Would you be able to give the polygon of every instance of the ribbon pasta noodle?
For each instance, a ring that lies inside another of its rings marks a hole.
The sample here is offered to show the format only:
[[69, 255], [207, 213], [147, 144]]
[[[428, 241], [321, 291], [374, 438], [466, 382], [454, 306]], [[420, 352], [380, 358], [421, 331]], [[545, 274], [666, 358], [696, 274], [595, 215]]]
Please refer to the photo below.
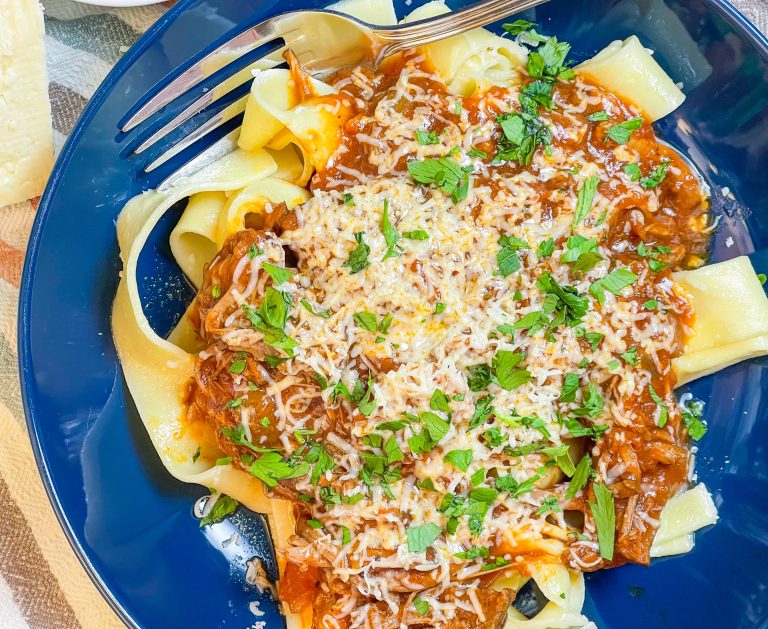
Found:
[[652, 120], [658, 120], [675, 110], [686, 98], [681, 91], [642, 45], [639, 39], [634, 35], [623, 41], [614, 41], [592, 58], [577, 66], [577, 72], [596, 81], [635, 104]]
[[[768, 351], [768, 300], [746, 257], [696, 268], [707, 255], [710, 219], [706, 192], [683, 160], [654, 137], [649, 123], [682, 103], [682, 95], [635, 38], [610, 47], [572, 72], [555, 40], [504, 39], [482, 29], [388, 59], [380, 72], [354, 67], [319, 80], [306, 76], [288, 53], [289, 68], [257, 69], [235, 151], [127, 204], [116, 223], [123, 269], [113, 309], [113, 335], [128, 386], [154, 446], [171, 475], [228, 496], [268, 518], [279, 566], [278, 595], [290, 629], [427, 626], [449, 629], [560, 629], [595, 626], [581, 613], [585, 595], [584, 572], [691, 550], [695, 531], [718, 520], [714, 501], [703, 484], [689, 488], [688, 436], [699, 440], [706, 431], [699, 402], [677, 402], [673, 387]], [[186, 198], [187, 205], [170, 238], [171, 251], [198, 295], [167, 340], [154, 333], [142, 309], [136, 273], [138, 258], [153, 228], [168, 209]], [[390, 2], [343, 1], [332, 8], [372, 21], [395, 21]], [[528, 619], [511, 603], [530, 579], [546, 602]], [[405, 18], [419, 20], [448, 10], [432, 1]]]

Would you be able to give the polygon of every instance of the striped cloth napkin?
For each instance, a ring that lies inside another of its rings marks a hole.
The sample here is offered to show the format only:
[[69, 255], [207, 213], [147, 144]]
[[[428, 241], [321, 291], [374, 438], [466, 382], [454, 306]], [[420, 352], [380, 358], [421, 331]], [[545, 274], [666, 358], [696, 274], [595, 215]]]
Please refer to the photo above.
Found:
[[[0, 502], [3, 506], [3, 515], [0, 519], [0, 626], [4, 629], [108, 629], [122, 625], [85, 574], [64, 536], [50, 506], [38, 475], [25, 427], [19, 388], [16, 345], [18, 292], [25, 249], [37, 206], [37, 200], [0, 208], [0, 435]], [[125, 9], [112, 9], [81, 4], [68, 0], [42, 0], [45, 10], [47, 58], [53, 115], [54, 144], [58, 152], [88, 100], [116, 61], [172, 3]], [[734, 4], [764, 32], [768, 32], [768, 0], [733, 0]]]

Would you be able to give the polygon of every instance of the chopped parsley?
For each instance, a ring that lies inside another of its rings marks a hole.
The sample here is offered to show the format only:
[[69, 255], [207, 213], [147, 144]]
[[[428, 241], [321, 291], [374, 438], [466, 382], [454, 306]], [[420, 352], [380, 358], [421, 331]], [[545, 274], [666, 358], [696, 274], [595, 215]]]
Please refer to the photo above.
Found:
[[463, 472], [467, 472], [469, 466], [472, 462], [473, 458], [473, 452], [470, 448], [465, 450], [453, 450], [446, 453], [443, 458], [444, 460]]
[[389, 207], [388, 200], [385, 199], [381, 223], [381, 231], [384, 236], [387, 247], [385, 254], [382, 260], [402, 255], [402, 250], [396, 245], [400, 237], [398, 233], [391, 224], [389, 217]]
[[642, 126], [643, 120], [640, 116], [609, 127], [606, 131], [606, 135], [619, 144], [623, 144], [629, 141], [634, 131], [638, 130]]
[[578, 192], [576, 208], [575, 207], [572, 229], [575, 229], [587, 216], [592, 206], [599, 182], [599, 178], [594, 176], [586, 178]]
[[421, 616], [426, 616], [429, 612], [430, 608], [430, 604], [426, 601], [418, 596], [416, 596], [413, 601], [413, 605], [417, 613]]
[[307, 311], [314, 315], [325, 319], [330, 318], [331, 314], [329, 310], [321, 311], [317, 311], [306, 299], [302, 299], [300, 303]]
[[253, 327], [263, 334], [263, 339], [266, 344], [277, 349], [283, 350], [289, 357], [293, 356], [293, 350], [298, 344], [295, 340], [286, 335], [284, 329], [291, 303], [291, 297], [286, 293], [281, 292], [269, 285], [266, 290], [262, 304], [257, 310], [245, 304], [242, 305], [243, 312]]
[[408, 441], [409, 447], [414, 454], [419, 455], [431, 451], [437, 444], [449, 431], [450, 425], [447, 421], [436, 414], [431, 412], [422, 412], [419, 416], [424, 428], [421, 432], [414, 434]]
[[201, 451], [201, 447], [200, 449], [199, 445], [193, 453], [192, 458], [192, 462], [195, 463], [198, 459], [200, 457]]
[[555, 248], [555, 243], [554, 239], [550, 237], [540, 242], [537, 247], [537, 255], [542, 259], [550, 257], [553, 253]]
[[377, 318], [375, 314], [365, 311], [354, 313], [353, 318], [357, 325], [370, 332], [377, 332]]
[[413, 240], [429, 240], [429, 235], [426, 231], [422, 230], [413, 230], [409, 231], [403, 232], [402, 237], [406, 239]]
[[704, 404], [702, 401], [694, 399], [689, 401], [686, 407], [682, 407], [682, 420], [690, 436], [693, 440], [698, 441], [706, 434], [707, 428], [702, 419]]
[[207, 515], [200, 520], [199, 526], [204, 527], [218, 522], [222, 520], [228, 515], [234, 512], [240, 504], [237, 501], [225, 494], [220, 495]]
[[345, 204], [346, 205], [350, 207], [355, 206], [355, 202], [354, 197], [352, 193], [347, 192], [343, 194], [343, 200]]
[[495, 411], [492, 405], [494, 398], [491, 394], [478, 399], [475, 403], [475, 407], [469, 423], [469, 428], [470, 430], [477, 427], [486, 422]]
[[610, 116], [606, 111], [600, 110], [588, 115], [587, 119], [593, 122], [602, 122], [610, 120]]
[[601, 255], [597, 252], [597, 240], [593, 238], [589, 239], [583, 237], [579, 235], [574, 235], [569, 237], [566, 244], [567, 248], [565, 252], [561, 257], [561, 261], [569, 264], [576, 273], [581, 274], [586, 273], [592, 269], [595, 265], [603, 259]]
[[636, 346], [632, 346], [626, 351], [620, 355], [621, 359], [625, 361], [628, 365], [636, 366], [638, 361], [638, 351]]
[[624, 173], [628, 175], [631, 181], [638, 181], [642, 177], [642, 173], [639, 164], [635, 163], [628, 163], [622, 169]]
[[355, 232], [354, 237], [357, 245], [350, 253], [347, 262], [342, 265], [349, 268], [352, 275], [366, 269], [370, 264], [368, 257], [370, 253], [370, 248], [364, 241], [364, 236], [365, 232]]
[[657, 422], [657, 426], [661, 428], [666, 425], [668, 418], [668, 409], [666, 404], [662, 398], [656, 392], [651, 384], [649, 384], [648, 389], [650, 397], [657, 406], [659, 410], [659, 416]]
[[517, 252], [522, 249], [530, 249], [529, 245], [524, 241], [514, 236], [503, 235], [499, 239], [500, 250], [497, 254], [498, 271], [501, 276], [506, 277], [520, 269], [522, 265], [518, 256]]
[[549, 325], [550, 331], [563, 324], [573, 327], [578, 324], [589, 308], [588, 298], [580, 295], [575, 287], [559, 285], [548, 272], [543, 272], [536, 282], [536, 286], [547, 295], [544, 301], [542, 311], [548, 316], [553, 317]]
[[535, 511], [535, 515], [541, 515], [548, 512], [560, 512], [561, 509], [555, 496], [548, 496], [543, 502], [539, 508]]
[[626, 268], [621, 267], [613, 270], [607, 275], [593, 283], [590, 287], [589, 291], [597, 300], [600, 305], [604, 305], [605, 301], [605, 292], [606, 290], [615, 295], [621, 295], [621, 291], [625, 288], [633, 284], [638, 280], [638, 276]]
[[474, 158], [485, 159], [488, 157], [487, 153], [473, 146], [467, 153], [467, 157]]
[[582, 400], [582, 406], [577, 408], [572, 411], [576, 416], [588, 416], [593, 419], [604, 412], [604, 399], [599, 390], [591, 381], [587, 386], [587, 391]]
[[247, 252], [248, 258], [252, 260], [256, 257], [264, 254], [264, 250], [257, 247], [254, 242], [249, 248]]
[[559, 42], [555, 36], [548, 38], [544, 45], [529, 53], [527, 64], [528, 74], [532, 77], [549, 81], [573, 79], [574, 71], [566, 66], [566, 58], [572, 46], [566, 42]]
[[671, 162], [668, 160], [663, 160], [661, 164], [656, 167], [649, 175], [640, 179], [640, 185], [646, 189], [652, 189], [656, 187], [665, 179], [667, 166]]
[[429, 523], [422, 525], [409, 527], [406, 532], [408, 546], [409, 552], [420, 553], [425, 552], [436, 540], [442, 532], [442, 529], [437, 525], [433, 523]]
[[265, 261], [261, 267], [272, 277], [275, 286], [278, 286], [288, 281], [293, 275], [293, 271], [280, 267], [274, 265]]
[[437, 300], [434, 307], [433, 314], [439, 314], [443, 313], [446, 309], [446, 304], [442, 302], [438, 301]]
[[218, 299], [221, 295], [221, 290], [219, 286], [214, 284], [211, 288], [211, 295], [214, 299]]
[[518, 19], [511, 23], [506, 23], [502, 24], [502, 28], [508, 33], [513, 36], [518, 35], [530, 29], [535, 26], [535, 23], [522, 19]]
[[595, 521], [597, 531], [600, 555], [604, 559], [611, 561], [614, 555], [615, 523], [616, 518], [613, 494], [607, 486], [601, 483], [595, 483], [593, 486], [595, 497], [595, 501], [589, 501], [589, 506]]
[[569, 500], [575, 497], [578, 492], [585, 486], [592, 475], [591, 460], [589, 454], [585, 454], [576, 467], [565, 494], [565, 498]]
[[535, 484], [541, 477], [537, 474], [519, 483], [512, 475], [502, 476], [496, 478], [495, 483], [496, 489], [500, 491], [508, 492], [512, 498], [517, 498], [522, 495], [531, 492], [535, 488]]
[[440, 158], [429, 158], [419, 161], [409, 161], [407, 167], [411, 176], [417, 183], [435, 186], [445, 193], [451, 195], [452, 200], [457, 203], [466, 198], [468, 193], [469, 180], [468, 176], [472, 169], [462, 167], [456, 162], [445, 157]]
[[659, 304], [657, 300], [646, 300], [642, 305], [644, 308], [650, 311], [654, 311], [658, 308]]
[[241, 374], [245, 371], [247, 364], [246, 359], [238, 359], [232, 363], [228, 369], [229, 372], [235, 374]]
[[416, 139], [420, 145], [427, 145], [438, 144], [439, 142], [438, 134], [434, 131], [426, 131], [419, 128], [416, 132]]
[[564, 380], [558, 400], [562, 402], [574, 402], [576, 394], [580, 387], [580, 379], [578, 374], [574, 373], [567, 373], [564, 378]]

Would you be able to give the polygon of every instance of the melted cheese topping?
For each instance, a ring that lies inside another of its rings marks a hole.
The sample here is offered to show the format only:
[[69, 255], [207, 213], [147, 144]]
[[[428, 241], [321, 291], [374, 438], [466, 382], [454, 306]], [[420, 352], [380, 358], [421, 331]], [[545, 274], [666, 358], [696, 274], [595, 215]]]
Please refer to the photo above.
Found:
[[[651, 213], [662, 212], [659, 190], [646, 188], [587, 152], [567, 147], [588, 132], [583, 112], [599, 106], [615, 117], [623, 114], [601, 88], [577, 79], [567, 99], [556, 91], [554, 111], [540, 113], [555, 138], [550, 150], [537, 149], [529, 167], [504, 170], [490, 160], [470, 155], [473, 147], [494, 145], [500, 136], [496, 115], [519, 110], [519, 86], [488, 91], [463, 108], [461, 99], [433, 86], [441, 84], [418, 57], [411, 57], [393, 85], [355, 123], [354, 140], [368, 151], [365, 167], [348, 158], [353, 145], [345, 141], [331, 159], [324, 184], [296, 212], [298, 227], [275, 237], [265, 253], [250, 260], [252, 281], [236, 301], [258, 307], [257, 271], [265, 261], [284, 265], [282, 246], [290, 249], [299, 261], [298, 274], [277, 288], [290, 296], [293, 306], [284, 332], [298, 343], [294, 357], [278, 366], [279, 380], [264, 372], [286, 456], [303, 447], [295, 431], [319, 431], [335, 465], [314, 485], [308, 475], [293, 481], [320, 528], [302, 527], [302, 540], [289, 553], [291, 561], [324, 566], [347, 588], [334, 607], [334, 618], [346, 618], [349, 627], [363, 626], [377, 601], [399, 614], [403, 593], [419, 592], [435, 622], [445, 622], [463, 609], [485, 619], [474, 589], [496, 565], [523, 568], [532, 559], [566, 563], [585, 570], [600, 563], [595, 525], [584, 505], [585, 489], [566, 500], [567, 481], [543, 449], [570, 445], [577, 464], [582, 454], [565, 420], [578, 415], [583, 425], [637, 425], [639, 405], [627, 402], [646, 395], [653, 378], [670, 379], [669, 355], [677, 350], [687, 306], [666, 273], [654, 273], [644, 264], [630, 264], [637, 281], [615, 294], [607, 290], [602, 306], [590, 295], [590, 287], [617, 268], [631, 268], [621, 255], [631, 238], [607, 240], [615, 214], [637, 204]], [[544, 273], [588, 300], [588, 309], [577, 324], [529, 332], [503, 330], [552, 303], [539, 281]], [[406, 161], [448, 156], [470, 172], [468, 195], [458, 202], [434, 186], [418, 185], [405, 169]], [[468, 377], [476, 365], [492, 365], [499, 352], [520, 353], [530, 379], [508, 390], [494, 380], [473, 391]], [[537, 484], [517, 495], [499, 489], [475, 514], [451, 516], [446, 496], [465, 506], [479, 504], [472, 491], [494, 488], [494, 478], [508, 477]], [[597, 239], [599, 259], [585, 274], [560, 261], [573, 234]], [[335, 84], [342, 99], [371, 101], [376, 91], [369, 76], [356, 70]], [[413, 440], [425, 432], [425, 411], [446, 422], [446, 433], [425, 453], [413, 453]], [[399, 452], [387, 467], [400, 473], [363, 482], [371, 457], [387, 457], [382, 444], [392, 437]], [[519, 269], [505, 277], [498, 272], [502, 236], [519, 238]], [[326, 418], [312, 419], [306, 409], [318, 394], [327, 408], [340, 406], [346, 421], [330, 431]], [[573, 227], [579, 191], [594, 176], [600, 185], [582, 225]], [[597, 479], [611, 486], [627, 468], [602, 458], [599, 444], [594, 446]], [[239, 310], [228, 319], [227, 345], [239, 350], [241, 335], [257, 335]], [[361, 376], [363, 388], [370, 373], [370, 407], [365, 414], [334, 385], [341, 382], [352, 392]], [[562, 510], [579, 500], [587, 519], [578, 541]], [[634, 144], [611, 144], [612, 158], [630, 163], [642, 158]], [[369, 249], [367, 267], [353, 273], [348, 261], [360, 238]], [[331, 385], [321, 391], [290, 389], [308, 372]], [[421, 551], [410, 537], [433, 524], [441, 531]], [[392, 256], [382, 228], [384, 211], [399, 237]], [[473, 415], [486, 398], [496, 412], [472, 428]], [[605, 405], [590, 417], [583, 412], [590, 389]], [[477, 547], [491, 549], [489, 558], [461, 559], [455, 555]], [[416, 131], [440, 128], [435, 144], [419, 144]], [[579, 382], [569, 402], [561, 400], [568, 375]], [[362, 326], [358, 313], [370, 313], [379, 329]], [[551, 255], [542, 255], [537, 245], [550, 238], [555, 242]], [[637, 287], [658, 302], [654, 309], [643, 306]], [[336, 496], [363, 496], [357, 503], [328, 498], [328, 486]], [[468, 466], [456, 466], [446, 454], [458, 451]], [[432, 400], [437, 390], [448, 398], [448, 409]], [[250, 438], [249, 411], [242, 407], [242, 422]], [[425, 231], [426, 239], [408, 239], [405, 234]], [[378, 426], [406, 418], [395, 430]], [[599, 343], [585, 340], [585, 332], [601, 335]], [[669, 393], [669, 415], [678, 413]], [[392, 316], [388, 329], [381, 330], [382, 319]], [[635, 351], [643, 360], [620, 358]]]

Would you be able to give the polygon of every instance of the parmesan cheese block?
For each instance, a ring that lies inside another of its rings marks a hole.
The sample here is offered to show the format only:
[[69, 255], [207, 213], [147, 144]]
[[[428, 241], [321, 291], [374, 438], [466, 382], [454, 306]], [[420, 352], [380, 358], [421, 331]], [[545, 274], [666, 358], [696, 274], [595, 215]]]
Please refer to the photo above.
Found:
[[42, 8], [36, 0], [0, 0], [0, 207], [41, 195], [51, 169], [53, 160], [52, 125], [45, 60]]

